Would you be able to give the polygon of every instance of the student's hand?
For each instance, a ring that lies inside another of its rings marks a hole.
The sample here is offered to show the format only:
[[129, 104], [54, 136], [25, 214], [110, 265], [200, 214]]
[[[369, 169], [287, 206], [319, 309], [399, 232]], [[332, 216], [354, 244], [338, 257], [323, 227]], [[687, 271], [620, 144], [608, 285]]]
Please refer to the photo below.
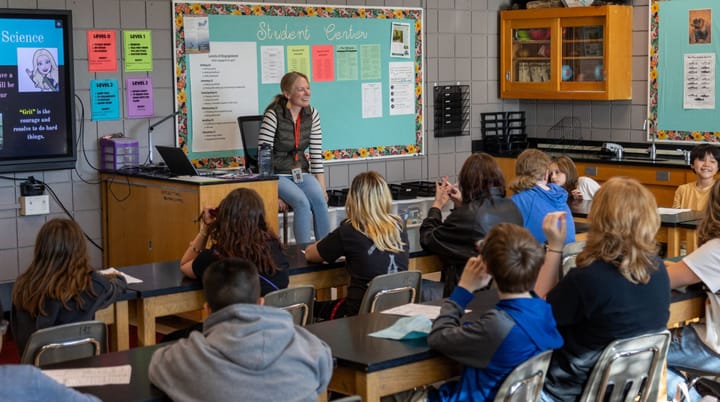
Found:
[[440, 182], [436, 182], [436, 187], [435, 198], [433, 202], [432, 207], [439, 208], [437, 209], [442, 209], [450, 199], [447, 187], [448, 186], [447, 177], [443, 177]]
[[485, 287], [489, 284], [492, 277], [487, 271], [484, 261], [481, 256], [469, 257], [462, 274], [457, 285], [471, 292]]
[[583, 200], [583, 196], [581, 191], [577, 189], [573, 189], [570, 194], [571, 198], [575, 200]]
[[457, 184], [450, 184], [449, 182], [448, 193], [451, 200], [452, 200], [456, 207], [462, 205], [463, 203], [462, 196], [461, 192], [458, 187]]
[[211, 208], [207, 207], [203, 209], [202, 219], [202, 223], [206, 226], [210, 226], [209, 225], [216, 221], [216, 216], [217, 208]]
[[562, 211], [552, 212], [547, 214], [543, 220], [542, 229], [546, 237], [548, 246], [555, 250], [562, 250], [567, 236], [567, 213]]

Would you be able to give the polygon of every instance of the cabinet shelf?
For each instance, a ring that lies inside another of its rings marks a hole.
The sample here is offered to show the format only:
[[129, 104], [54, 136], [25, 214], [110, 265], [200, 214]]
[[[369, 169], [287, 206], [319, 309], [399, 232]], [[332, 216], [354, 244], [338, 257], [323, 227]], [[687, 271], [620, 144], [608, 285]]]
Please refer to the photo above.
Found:
[[502, 98], [531, 99], [632, 100], [632, 6], [609, 5], [596, 7], [556, 8], [502, 11], [500, 17], [500, 90]]
[[600, 60], [600, 61], [604, 60], [604, 56], [569, 56], [565, 57], [564, 55], [563, 60]]

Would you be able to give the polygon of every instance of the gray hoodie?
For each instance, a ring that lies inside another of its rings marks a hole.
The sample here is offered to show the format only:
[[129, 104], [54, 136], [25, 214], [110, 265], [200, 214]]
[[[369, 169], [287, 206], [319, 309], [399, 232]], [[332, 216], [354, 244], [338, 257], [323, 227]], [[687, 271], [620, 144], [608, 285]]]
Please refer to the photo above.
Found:
[[153, 354], [149, 369], [150, 380], [173, 400], [182, 401], [315, 401], [328, 384], [332, 373], [332, 359], [330, 347], [303, 328], [294, 325], [290, 314], [283, 310], [266, 306], [246, 304], [235, 304], [222, 309], [210, 315], [205, 322], [203, 333], [192, 332], [189, 338], [180, 340], [158, 350]]

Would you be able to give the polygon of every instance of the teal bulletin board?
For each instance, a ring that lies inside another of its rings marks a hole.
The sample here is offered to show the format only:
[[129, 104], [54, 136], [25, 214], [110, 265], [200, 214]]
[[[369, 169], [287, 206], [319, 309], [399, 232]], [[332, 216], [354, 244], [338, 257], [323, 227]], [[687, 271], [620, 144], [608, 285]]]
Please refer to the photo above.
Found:
[[279, 79], [286, 71], [300, 71], [310, 77], [311, 103], [319, 112], [323, 134], [323, 156], [326, 162], [353, 159], [372, 159], [422, 154], [424, 150], [423, 123], [423, 17], [421, 8], [326, 7], [302, 5], [213, 2], [192, 3], [173, 0], [173, 11], [176, 110], [181, 113], [177, 129], [177, 141], [198, 167], [216, 167], [235, 166], [243, 162], [242, 145], [236, 118], [242, 115], [261, 115], [274, 96], [280, 92]]
[[649, 114], [648, 139], [669, 142], [720, 142], [720, 114], [717, 109], [718, 72], [720, 60], [717, 56], [720, 45], [720, 3], [716, 0], [652, 0], [650, 7], [649, 86]]

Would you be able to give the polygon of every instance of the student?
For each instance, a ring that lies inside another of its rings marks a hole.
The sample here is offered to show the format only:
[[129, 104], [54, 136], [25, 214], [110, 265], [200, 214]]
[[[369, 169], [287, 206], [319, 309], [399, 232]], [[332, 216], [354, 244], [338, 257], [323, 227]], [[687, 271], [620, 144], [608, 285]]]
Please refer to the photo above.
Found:
[[[445, 302], [428, 338], [430, 347], [463, 364], [459, 382], [450, 382], [441, 386], [438, 395], [431, 394], [429, 400], [446, 401], [492, 401], [504, 379], [515, 367], [539, 353], [562, 346], [563, 340], [557, 330], [550, 306], [531, 291], [544, 260], [544, 252], [528, 230], [517, 225], [506, 223], [500, 223], [493, 227], [479, 246], [479, 255], [468, 260], [457, 287]], [[473, 292], [487, 290], [492, 279], [496, 282], [500, 300], [495, 307], [469, 323], [461, 323], [465, 308], [473, 297]]]
[[[576, 256], [577, 266], [558, 282], [560, 264], [544, 264], [539, 275], [535, 290], [541, 297], [546, 296], [565, 343], [562, 348], [554, 352], [544, 386], [542, 401], [575, 401], [580, 396], [599, 355], [611, 341], [659, 331], [666, 327], [669, 314], [670, 292], [668, 274], [662, 261], [657, 255], [655, 236], [660, 225], [660, 221], [654, 196], [634, 178], [614, 177], [603, 184], [595, 196], [588, 216], [589, 228], [585, 248]], [[564, 212], [547, 214], [543, 225], [549, 244], [548, 253], [558, 258], [563, 241], [562, 230], [569, 218]]]
[[95, 312], [112, 304], [127, 286], [123, 276], [104, 276], [94, 271], [90, 264], [83, 232], [77, 223], [68, 219], [51, 219], [42, 226], [37, 234], [32, 262], [25, 272], [18, 277], [12, 290], [12, 303], [11, 326], [14, 337], [21, 355], [31, 334], [37, 330], [63, 324], [90, 320], [94, 320]]
[[149, 379], [173, 400], [192, 401], [229, 401], [233, 400], [254, 401], [315, 401], [328, 384], [332, 373], [332, 359], [330, 347], [302, 327], [294, 325], [290, 313], [277, 308], [263, 306], [257, 268], [250, 261], [239, 258], [229, 258], [211, 264], [205, 272], [203, 279], [206, 299], [205, 310], [210, 314], [204, 324], [203, 332], [192, 332], [189, 337], [159, 349], [153, 354], [149, 367]]
[[[511, 196], [512, 201], [516, 204], [523, 217], [524, 225], [540, 243], [544, 243], [546, 239], [542, 229], [542, 223], [545, 216], [548, 212], [564, 211], [571, 217], [571, 212], [567, 202], [568, 193], [561, 187], [553, 183], [548, 183], [551, 161], [548, 155], [538, 149], [526, 149], [517, 158], [515, 167], [516, 177], [509, 187], [516, 193]], [[575, 230], [574, 223], [570, 218], [567, 222], [567, 234], [566, 243], [575, 242]]]
[[672, 397], [679, 381], [684, 380], [676, 370], [691, 369], [707, 373], [716, 376], [720, 375], [720, 314], [720, 297], [717, 293], [720, 288], [720, 181], [716, 181], [709, 194], [709, 201], [705, 210], [705, 214], [698, 228], [698, 236], [699, 248], [677, 262], [668, 262], [667, 266], [671, 287], [675, 288], [702, 282], [708, 288], [705, 321], [673, 330], [673, 336], [668, 353], [667, 361], [668, 367], [668, 393]]
[[[265, 216], [265, 208], [262, 200], [256, 191], [248, 188], [238, 188], [229, 193], [216, 209], [206, 208], [200, 218], [202, 222], [200, 231], [190, 243], [181, 260], [181, 271], [190, 278], [202, 278], [205, 270], [212, 262], [229, 257], [240, 257], [248, 259], [259, 268], [261, 283], [261, 294], [264, 295], [275, 290], [286, 288], [289, 281], [287, 269], [290, 265], [284, 255], [278, 238], [268, 225]], [[211, 247], [205, 248], [209, 238]]]
[[[458, 179], [459, 190], [444, 178], [436, 186], [435, 199], [420, 227], [420, 243], [424, 250], [437, 254], [442, 261], [442, 269], [445, 286], [444, 295], [448, 296], [456, 286], [465, 264], [470, 257], [475, 255], [475, 244], [487, 234], [492, 227], [501, 222], [523, 224], [522, 216], [513, 202], [505, 197], [505, 180], [497, 163], [492, 156], [485, 153], [475, 153], [466, 159], [460, 171]], [[443, 222], [441, 211], [451, 198], [455, 207]]]
[[718, 160], [720, 160], [720, 148], [714, 145], [708, 144], [704, 144], [693, 147], [690, 155], [691, 168], [697, 177], [697, 181], [678, 186], [674, 197], [673, 208], [682, 208], [703, 211], [708, 202], [710, 190], [715, 182], [715, 176], [718, 171]]
[[389, 188], [383, 177], [377, 172], [371, 171], [358, 174], [353, 180], [347, 196], [345, 208], [347, 218], [332, 232], [325, 238], [309, 246], [305, 251], [306, 259], [311, 262], [332, 262], [342, 256], [346, 256], [346, 265], [350, 278], [346, 297], [335, 301], [315, 303], [315, 316], [322, 319], [330, 319], [357, 314], [369, 282], [378, 275], [407, 270], [409, 263], [408, 238], [402, 221], [399, 216], [391, 214], [392, 200]]
[[[293, 225], [295, 239], [298, 244], [306, 244], [311, 242], [311, 218], [316, 240], [324, 238], [330, 230], [322, 151], [322, 133], [318, 111], [310, 105], [310, 88], [307, 76], [298, 72], [289, 72], [282, 77], [280, 84], [281, 91], [266, 108], [259, 135], [259, 144], [267, 143], [273, 147], [273, 172], [278, 175], [278, 190], [280, 199], [291, 206], [294, 212]], [[310, 161], [308, 161], [305, 152], [309, 148]]]
[[550, 181], [563, 188], [568, 192], [568, 201], [575, 200], [592, 200], [594, 195], [601, 186], [592, 178], [584, 176], [578, 176], [577, 168], [571, 158], [564, 156], [554, 157], [550, 166]]

